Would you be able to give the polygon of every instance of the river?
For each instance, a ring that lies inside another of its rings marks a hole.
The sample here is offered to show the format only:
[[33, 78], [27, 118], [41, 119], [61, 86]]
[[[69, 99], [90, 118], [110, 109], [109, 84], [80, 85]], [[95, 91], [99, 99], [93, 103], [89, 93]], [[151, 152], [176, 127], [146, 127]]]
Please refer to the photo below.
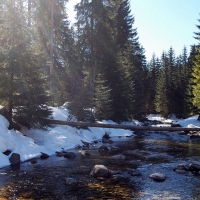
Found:
[[[131, 150], [136, 153], [126, 158], [125, 162], [119, 163], [111, 163], [109, 157], [112, 156], [110, 153], [102, 155], [99, 154], [98, 148], [103, 144], [100, 140], [97, 144], [92, 144], [89, 148], [90, 156], [84, 157], [79, 153], [80, 149], [73, 149], [77, 156], [73, 159], [68, 159], [63, 157], [53, 156], [44, 160], [38, 158], [37, 163], [33, 164], [29, 162], [21, 163], [21, 166], [11, 167], [11, 166], [0, 169], [0, 200], [4, 200], [9, 199], [13, 200], [32, 199], [36, 200], [40, 199], [51, 200], [94, 200], [98, 199], [103, 200], [144, 200], [148, 199], [187, 200], [200, 199], [200, 175], [189, 172], [182, 174], [178, 174], [173, 170], [178, 164], [183, 163], [189, 164], [194, 161], [200, 161], [200, 140], [193, 140], [183, 133], [169, 132], [144, 132], [136, 132], [133, 137], [124, 137], [110, 138], [114, 143], [104, 144], [110, 147], [115, 146], [119, 147], [121, 153], [127, 150]], [[99, 180], [89, 175], [91, 168], [96, 164], [105, 165], [109, 170], [118, 171], [126, 178], [116, 182], [111, 179], [107, 179]], [[148, 177], [153, 173], [161, 173], [166, 176], [166, 180], [162, 182], [157, 182]], [[78, 183], [74, 186], [67, 186], [65, 182], [66, 178], [74, 178]], [[135, 176], [128, 174], [128, 169], [134, 169], [141, 175]]]

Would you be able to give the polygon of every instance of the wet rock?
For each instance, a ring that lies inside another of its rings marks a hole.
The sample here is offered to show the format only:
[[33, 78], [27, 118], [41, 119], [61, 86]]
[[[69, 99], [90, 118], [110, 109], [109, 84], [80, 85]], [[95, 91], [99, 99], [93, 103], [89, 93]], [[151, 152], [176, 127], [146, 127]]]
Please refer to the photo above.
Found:
[[81, 149], [83, 147], [81, 145], [77, 145], [76, 144], [75, 149]]
[[34, 158], [30, 160], [31, 165], [32, 164], [36, 164], [37, 163], [37, 159], [35, 158]]
[[199, 139], [200, 137], [200, 135], [196, 134], [192, 134], [194, 135], [190, 135], [190, 139]]
[[89, 151], [87, 150], [80, 150], [82, 151], [78, 151], [81, 153], [82, 157], [89, 157], [91, 155]]
[[200, 170], [200, 163], [194, 162], [192, 163], [190, 163], [189, 166], [189, 170], [193, 173], [198, 173]]
[[137, 170], [128, 168], [127, 171], [127, 173], [131, 175], [132, 176], [140, 176], [142, 174]]
[[106, 178], [110, 177], [111, 173], [108, 169], [108, 168], [103, 165], [95, 165], [91, 171], [90, 174], [90, 176], [99, 177], [108, 177]]
[[102, 139], [102, 143], [107, 143], [112, 144], [114, 142], [111, 140], [103, 137]]
[[63, 152], [58, 152], [57, 150], [56, 154], [58, 157], [62, 157], [63, 156]]
[[172, 170], [175, 170], [173, 171], [178, 170], [182, 170], [189, 171], [190, 169], [188, 164], [182, 163], [180, 164]]
[[117, 171], [113, 170], [109, 171], [111, 172], [111, 175], [122, 174], [122, 172], [118, 170]]
[[181, 125], [179, 124], [171, 124], [171, 127], [181, 127]]
[[110, 150], [111, 153], [115, 153], [120, 151], [120, 149], [118, 147], [114, 146], [112, 146]]
[[81, 141], [85, 146], [89, 147], [90, 143], [82, 140]]
[[9, 153], [13, 152], [11, 150], [7, 150], [4, 152], [2, 153], [7, 156], [11, 154]]
[[159, 182], [164, 181], [165, 181], [166, 177], [164, 174], [160, 173], [154, 173], [150, 175], [150, 178], [156, 181], [161, 181]]
[[178, 174], [183, 174], [187, 173], [187, 171], [183, 169], [175, 169], [174, 171]]
[[89, 146], [84, 146], [83, 145], [82, 150], [88, 150], [89, 148]]
[[76, 179], [72, 178], [65, 178], [65, 185], [67, 186], [66, 190], [69, 191], [73, 190], [77, 184], [78, 182], [77, 183]]
[[109, 133], [105, 133], [102, 138], [109, 139], [110, 138]]
[[41, 156], [39, 156], [43, 159], [45, 159], [49, 158], [49, 155], [45, 153], [41, 152]]
[[100, 153], [105, 153], [109, 152], [110, 149], [105, 145], [101, 145], [98, 150], [99, 150]]
[[10, 156], [9, 160], [11, 164], [12, 165], [16, 165], [20, 164], [20, 155], [17, 153], [12, 153], [11, 158]]
[[74, 159], [76, 156], [77, 155], [73, 152], [64, 152], [63, 155], [64, 157], [70, 159]]

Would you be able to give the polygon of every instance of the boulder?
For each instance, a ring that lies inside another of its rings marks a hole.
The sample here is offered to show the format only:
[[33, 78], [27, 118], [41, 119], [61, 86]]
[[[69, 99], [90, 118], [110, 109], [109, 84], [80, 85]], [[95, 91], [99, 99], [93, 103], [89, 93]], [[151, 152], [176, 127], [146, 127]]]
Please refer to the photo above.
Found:
[[163, 181], [167, 178], [166, 177], [164, 174], [160, 173], [154, 173], [150, 175], [150, 178], [156, 181]]
[[11, 158], [10, 156], [9, 160], [11, 164], [12, 165], [16, 165], [20, 164], [20, 155], [17, 153], [12, 153]]
[[106, 178], [110, 177], [111, 173], [108, 169], [108, 168], [103, 165], [95, 165], [92, 169], [90, 173], [90, 176], [99, 177], [106, 177]]

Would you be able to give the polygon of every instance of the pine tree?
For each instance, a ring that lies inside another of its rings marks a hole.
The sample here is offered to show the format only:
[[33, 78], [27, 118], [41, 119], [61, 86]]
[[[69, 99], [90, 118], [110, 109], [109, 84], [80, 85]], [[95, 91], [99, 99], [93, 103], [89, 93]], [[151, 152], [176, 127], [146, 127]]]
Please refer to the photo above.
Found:
[[191, 48], [187, 66], [188, 66], [188, 81], [186, 87], [185, 93], [184, 106], [185, 104], [184, 111], [184, 116], [186, 117], [190, 117], [188, 116], [194, 115], [198, 113], [197, 110], [196, 106], [193, 105], [193, 100], [194, 96], [192, 92], [192, 88], [194, 84], [193, 82], [192, 71], [195, 59], [196, 54], [197, 56], [198, 50], [197, 46], [193, 45], [192, 44]]
[[95, 108], [96, 110], [95, 115], [96, 119], [101, 120], [108, 120], [112, 118], [113, 112], [111, 104], [112, 103], [110, 99], [111, 99], [111, 91], [108, 87], [105, 79], [104, 78], [103, 74], [98, 74], [96, 79], [95, 96]]
[[0, 33], [1, 37], [0, 42], [0, 49], [2, 57], [0, 61], [0, 66], [1, 70], [0, 75], [0, 95], [1, 103], [4, 107], [4, 113], [10, 123], [10, 128], [16, 127], [15, 125], [21, 124], [26, 126], [29, 128], [46, 128], [48, 124], [46, 120], [52, 112], [45, 104], [48, 102], [48, 97], [43, 87], [45, 79], [39, 67], [42, 59], [32, 47], [31, 42], [31, 35], [28, 28], [27, 17], [23, 2], [22, 0], [15, 1], [11, 1], [2, 3], [1, 17], [2, 21], [0, 25]]
[[[200, 48], [198, 44], [197, 49], [198, 49], [193, 62], [193, 66], [192, 79], [192, 84], [191, 82], [193, 97], [192, 101], [193, 105], [198, 109], [199, 112], [200, 104], [200, 74]], [[196, 35], [195, 40], [196, 38], [199, 42], [200, 38], [200, 33], [198, 32], [194, 34]], [[198, 25], [197, 26], [197, 27], [200, 31], [200, 26]], [[200, 20], [198, 20], [199, 21], [200, 23]]]

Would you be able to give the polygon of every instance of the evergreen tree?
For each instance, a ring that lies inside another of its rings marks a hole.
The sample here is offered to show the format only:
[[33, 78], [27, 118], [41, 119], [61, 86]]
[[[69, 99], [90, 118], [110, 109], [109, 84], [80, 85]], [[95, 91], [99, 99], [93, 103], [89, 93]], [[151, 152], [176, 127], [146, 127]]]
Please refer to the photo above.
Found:
[[95, 108], [96, 110], [95, 115], [98, 120], [107, 120], [111, 119], [112, 115], [113, 115], [113, 111], [111, 105], [111, 99], [110, 101], [111, 91], [108, 87], [103, 76], [103, 74], [98, 74], [97, 78], [96, 79], [95, 96]]
[[25, 9], [23, 6], [24, 2], [21, 0], [16, 1], [12, 0], [12, 1], [3, 2], [1, 5], [1, 14], [0, 35], [1, 35], [0, 42], [0, 55], [2, 55], [0, 62], [0, 66], [1, 70], [0, 75], [0, 95], [1, 103], [4, 107], [4, 114], [10, 123], [10, 128], [20, 124], [27, 126], [29, 128], [46, 128], [48, 124], [46, 120], [51, 113], [51, 111], [46, 105], [48, 98], [43, 86], [45, 81], [45, 78], [41, 72], [40, 68], [40, 63], [42, 59], [32, 47], [31, 42], [31, 35], [28, 28], [27, 17]]
[[195, 59], [195, 57], [197, 54], [198, 50], [197, 46], [193, 45], [192, 44], [190, 54], [188, 60], [188, 81], [186, 86], [184, 104], [185, 105], [184, 110], [184, 116], [186, 117], [190, 117], [188, 116], [194, 115], [198, 113], [197, 111], [197, 107], [193, 105], [193, 100], [194, 96], [192, 90], [194, 84], [193, 82], [192, 71]]
[[[198, 109], [199, 112], [200, 104], [200, 94], [199, 90], [200, 84], [200, 70], [199, 72], [200, 66], [200, 50], [199, 43], [197, 47], [197, 52], [195, 52], [195, 45], [193, 48], [193, 52], [191, 53], [195, 54], [196, 53], [194, 60], [193, 59], [192, 57], [193, 65], [192, 80], [191, 84], [193, 97], [192, 101], [193, 105]], [[195, 35], [196, 35], [195, 40], [196, 38], [199, 42], [200, 39], [199, 34], [200, 36], [200, 32], [196, 32]], [[197, 27], [200, 31], [200, 26], [198, 25], [197, 26]], [[198, 20], [199, 21], [200, 23], [200, 20]]]
[[168, 78], [167, 69], [168, 57], [167, 57], [165, 52], [163, 52], [161, 59], [161, 68], [159, 77], [157, 81], [156, 88], [156, 92], [154, 104], [155, 104], [155, 108], [156, 112], [160, 113], [162, 116], [167, 117], [170, 111], [169, 112], [168, 102], [169, 104], [168, 93]]

